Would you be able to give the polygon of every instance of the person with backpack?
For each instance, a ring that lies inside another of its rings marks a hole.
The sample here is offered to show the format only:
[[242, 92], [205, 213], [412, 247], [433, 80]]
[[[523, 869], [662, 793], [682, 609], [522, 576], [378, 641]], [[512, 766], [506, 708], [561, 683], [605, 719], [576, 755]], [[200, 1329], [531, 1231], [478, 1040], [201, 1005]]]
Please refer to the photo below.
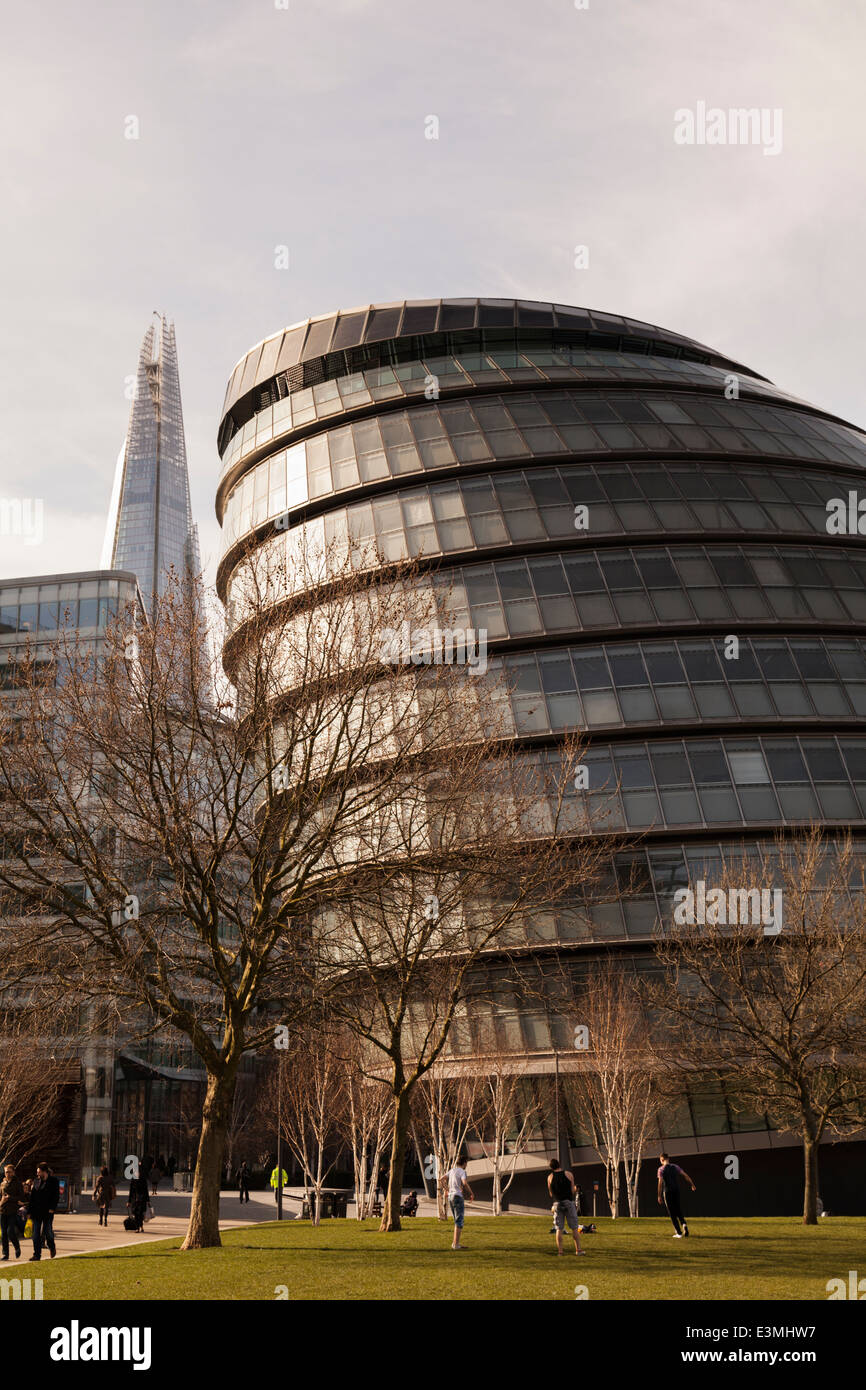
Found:
[[37, 1167], [37, 1173], [31, 1187], [28, 1207], [32, 1225], [33, 1254], [31, 1260], [40, 1261], [43, 1244], [47, 1246], [52, 1260], [56, 1255], [56, 1249], [53, 1222], [59, 1201], [60, 1191], [60, 1183], [46, 1163], [40, 1163]]
[[668, 1154], [664, 1153], [660, 1155], [660, 1166], [658, 1170], [658, 1202], [660, 1206], [664, 1202], [674, 1227], [674, 1238], [688, 1237], [689, 1231], [682, 1209], [679, 1180], [680, 1176], [691, 1186], [692, 1192], [696, 1191], [696, 1187], [689, 1175], [677, 1165], [671, 1162]]
[[575, 1199], [576, 1189], [572, 1171], [562, 1169], [557, 1159], [550, 1159], [549, 1164], [550, 1171], [547, 1180], [548, 1190], [553, 1202], [552, 1208], [553, 1222], [557, 1248], [557, 1255], [564, 1255], [562, 1233], [567, 1222], [573, 1237], [576, 1255], [584, 1254], [580, 1244], [580, 1226]]
[[130, 1181], [127, 1206], [129, 1213], [128, 1219], [133, 1224], [127, 1229], [142, 1232], [149, 1199], [148, 1183], [147, 1178], [141, 1174]]
[[99, 1225], [107, 1226], [110, 1207], [116, 1196], [116, 1188], [108, 1166], [103, 1166], [94, 1188], [93, 1200], [98, 1205], [99, 1219]]
[[2, 1261], [8, 1261], [10, 1256], [10, 1241], [15, 1253], [15, 1259], [21, 1258], [20, 1241], [19, 1208], [27, 1198], [23, 1186], [13, 1164], [5, 1164], [3, 1180], [0, 1184], [0, 1233], [2, 1233]]

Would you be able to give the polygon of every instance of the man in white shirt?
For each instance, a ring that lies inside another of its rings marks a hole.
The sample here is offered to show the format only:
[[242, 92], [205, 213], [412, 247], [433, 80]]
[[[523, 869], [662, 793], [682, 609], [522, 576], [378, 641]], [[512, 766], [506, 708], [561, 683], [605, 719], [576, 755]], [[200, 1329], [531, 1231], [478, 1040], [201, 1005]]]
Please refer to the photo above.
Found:
[[452, 1250], [459, 1250], [463, 1248], [460, 1243], [465, 1216], [465, 1196], [474, 1201], [474, 1195], [468, 1182], [465, 1169], [462, 1165], [463, 1155], [458, 1153], [455, 1164], [447, 1174], [448, 1184], [448, 1196], [454, 1219], [454, 1232]]

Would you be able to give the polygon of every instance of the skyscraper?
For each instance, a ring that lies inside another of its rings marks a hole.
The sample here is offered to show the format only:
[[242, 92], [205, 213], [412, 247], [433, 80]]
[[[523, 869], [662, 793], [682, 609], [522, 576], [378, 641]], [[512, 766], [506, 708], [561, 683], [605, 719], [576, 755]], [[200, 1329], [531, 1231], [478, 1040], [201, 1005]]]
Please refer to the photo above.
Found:
[[179, 575], [200, 573], [198, 537], [192, 517], [174, 325], [164, 316], [155, 315], [142, 343], [127, 434], [118, 459], [103, 553], [103, 566], [135, 572], [148, 613], [152, 612], [153, 598], [164, 591], [171, 568]]

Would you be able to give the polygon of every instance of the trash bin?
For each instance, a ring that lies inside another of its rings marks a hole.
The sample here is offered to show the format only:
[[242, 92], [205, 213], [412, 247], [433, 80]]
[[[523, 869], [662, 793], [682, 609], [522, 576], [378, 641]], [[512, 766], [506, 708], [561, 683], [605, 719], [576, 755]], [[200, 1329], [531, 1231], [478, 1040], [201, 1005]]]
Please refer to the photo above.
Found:
[[[327, 1219], [333, 1216], [333, 1208], [334, 1194], [324, 1191], [321, 1195], [321, 1208], [319, 1214], [319, 1220]], [[315, 1206], [316, 1198], [315, 1194], [311, 1194], [310, 1202], [315, 1211]]]

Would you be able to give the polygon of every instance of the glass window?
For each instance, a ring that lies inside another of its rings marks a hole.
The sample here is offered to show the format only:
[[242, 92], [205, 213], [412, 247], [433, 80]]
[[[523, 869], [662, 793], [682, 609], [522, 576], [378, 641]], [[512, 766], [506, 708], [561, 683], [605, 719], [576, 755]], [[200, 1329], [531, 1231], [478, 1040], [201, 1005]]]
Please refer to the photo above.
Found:
[[848, 781], [839, 753], [834, 744], [829, 742], [819, 743], [808, 743], [804, 745], [805, 756], [812, 776], [816, 782], [831, 781]]
[[690, 418], [682, 408], [672, 401], [651, 399], [646, 402], [650, 410], [658, 419], [668, 423], [689, 423]]
[[39, 630], [56, 630], [59, 626], [59, 606], [56, 601], [47, 603], [42, 601], [39, 606]]
[[729, 751], [729, 760], [734, 780], [737, 785], [757, 784], [768, 783], [770, 779], [765, 763], [763, 755], [759, 750], [747, 751], [733, 751]]
[[766, 756], [768, 765], [774, 781], [779, 782], [808, 782], [806, 770], [800, 750], [796, 745], [783, 745], [769, 742], [766, 746]]
[[680, 748], [652, 749], [652, 760], [658, 782], [660, 787], [666, 787], [682, 785], [691, 786], [691, 779], [688, 763], [685, 752]]

